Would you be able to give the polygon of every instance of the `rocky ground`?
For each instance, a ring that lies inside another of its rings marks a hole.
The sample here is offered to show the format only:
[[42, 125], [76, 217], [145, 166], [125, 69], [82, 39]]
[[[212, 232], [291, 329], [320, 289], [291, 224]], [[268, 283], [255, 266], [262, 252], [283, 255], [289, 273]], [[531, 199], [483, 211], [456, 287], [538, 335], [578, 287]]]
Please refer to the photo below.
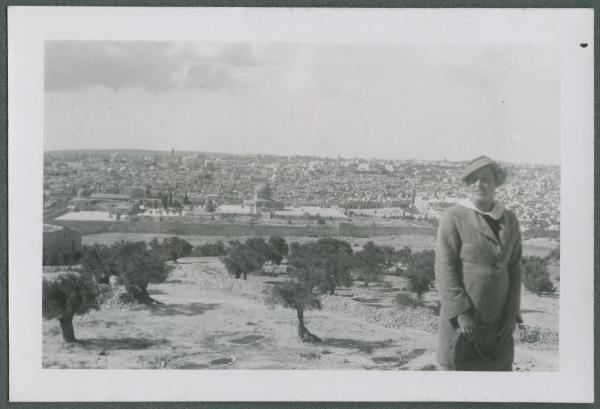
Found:
[[[338, 291], [337, 295], [323, 297], [323, 310], [306, 312], [306, 326], [323, 340], [316, 344], [301, 343], [297, 336], [295, 312], [264, 302], [271, 283], [282, 278], [252, 275], [247, 281], [230, 278], [216, 258], [185, 259], [173, 270], [167, 282], [151, 286], [151, 296], [164, 304], [151, 307], [122, 305], [113, 298], [100, 309], [75, 319], [75, 330], [80, 342], [71, 345], [63, 343], [57, 319], [43, 322], [43, 367], [48, 368], [161, 368], [184, 369], [323, 369], [436, 370], [434, 354], [436, 317], [433, 306], [436, 293], [431, 293], [422, 308], [401, 307], [393, 300], [403, 284], [399, 277], [387, 276], [385, 281], [365, 287], [361, 284]], [[524, 317], [529, 326], [521, 330], [517, 341], [515, 371], [558, 371], [558, 298], [525, 294], [523, 301]]]

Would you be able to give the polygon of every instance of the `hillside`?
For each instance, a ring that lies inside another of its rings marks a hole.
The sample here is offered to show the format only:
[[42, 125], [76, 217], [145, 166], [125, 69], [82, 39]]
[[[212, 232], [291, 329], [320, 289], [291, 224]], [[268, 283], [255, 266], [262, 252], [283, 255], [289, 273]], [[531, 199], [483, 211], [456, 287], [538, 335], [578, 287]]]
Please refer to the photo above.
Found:
[[[341, 290], [338, 295], [324, 297], [324, 310], [306, 313], [306, 326], [324, 340], [318, 344], [304, 344], [299, 341], [296, 332], [296, 320], [294, 311], [267, 305], [264, 301], [264, 294], [274, 277], [252, 276], [247, 281], [228, 278], [217, 258], [186, 259], [175, 269], [166, 283], [151, 286], [151, 296], [165, 304], [154, 307], [124, 307], [111, 301], [100, 310], [75, 319], [75, 332], [81, 342], [71, 345], [62, 343], [58, 321], [43, 321], [43, 367], [48, 368], [161, 368], [206, 369], [228, 368], [243, 369], [368, 369], [391, 370], [435, 370], [435, 318], [429, 309], [400, 309], [389, 302], [385, 295], [398, 290], [393, 283], [389, 286], [377, 285], [366, 289], [359, 286]], [[518, 343], [515, 370], [556, 370], [558, 366], [558, 346], [551, 340], [543, 340], [534, 345]], [[377, 303], [374, 295], [380, 295]]]

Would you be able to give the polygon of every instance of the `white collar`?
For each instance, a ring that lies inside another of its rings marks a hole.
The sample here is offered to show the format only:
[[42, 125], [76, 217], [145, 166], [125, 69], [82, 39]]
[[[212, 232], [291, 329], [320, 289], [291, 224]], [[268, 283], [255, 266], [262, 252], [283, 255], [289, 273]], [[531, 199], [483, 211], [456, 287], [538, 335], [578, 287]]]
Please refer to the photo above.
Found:
[[487, 212], [483, 212], [474, 205], [471, 200], [467, 199], [463, 199], [458, 202], [458, 204], [464, 207], [475, 211], [483, 215], [487, 215], [491, 217], [496, 220], [499, 220], [503, 215], [505, 209], [502, 203], [498, 200], [494, 200], [494, 205], [491, 211]]

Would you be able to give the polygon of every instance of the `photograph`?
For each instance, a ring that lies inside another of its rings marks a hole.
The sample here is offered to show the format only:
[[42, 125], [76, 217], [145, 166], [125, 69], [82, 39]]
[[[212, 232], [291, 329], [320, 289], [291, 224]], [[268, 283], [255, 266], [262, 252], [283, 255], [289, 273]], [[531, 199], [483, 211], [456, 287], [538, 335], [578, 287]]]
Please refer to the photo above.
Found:
[[[11, 200], [9, 234], [23, 245], [11, 246], [10, 258], [25, 257], [10, 268], [11, 351], [22, 326], [12, 313], [26, 300], [11, 301], [29, 285], [36, 290], [24, 317], [34, 340], [19, 347], [23, 354], [10, 356], [17, 365], [30, 347], [25, 364], [58, 383], [76, 376], [85, 387], [81, 391], [19, 392], [20, 399], [139, 400], [230, 399], [220, 394], [233, 374], [252, 380], [239, 393], [242, 400], [328, 400], [321, 390], [310, 392], [310, 384], [334, 376], [330, 400], [340, 400], [339, 383], [381, 379], [380, 388], [397, 379], [435, 379], [437, 389], [453, 381], [482, 384], [472, 395], [421, 388], [417, 400], [560, 400], [560, 391], [529, 390], [507, 397], [489, 386], [506, 379], [505, 387], [547, 377], [556, 382], [577, 368], [566, 353], [589, 357], [578, 368], [586, 381], [565, 394], [567, 401], [593, 399], [593, 273], [590, 229], [577, 223], [593, 219], [593, 201], [581, 206], [592, 186], [593, 159], [586, 156], [593, 142], [593, 10], [415, 10], [194, 8], [190, 16], [172, 9], [10, 7], [9, 12], [9, 52], [9, 98], [30, 92], [36, 98], [31, 105], [9, 99], [9, 115], [24, 123], [24, 130], [9, 133], [9, 162], [28, 173], [10, 172], [9, 190], [30, 198], [24, 207]], [[219, 388], [194, 395], [145, 395], [98, 389], [86, 395], [91, 382], [107, 382], [112, 373], [187, 380], [212, 378]], [[294, 394], [259, 395], [254, 383], [277, 377], [281, 384], [309, 378]], [[358, 400], [404, 400], [395, 393], [368, 389], [345, 397]], [[20, 23], [38, 18], [66, 24], [34, 34]], [[92, 17], [115, 20], [115, 30], [99, 36], [99, 24], [81, 25]], [[450, 19], [449, 37], [426, 29], [441, 17]], [[26, 217], [32, 241], [11, 234], [16, 224]], [[19, 51], [31, 54], [31, 73], [18, 71]], [[146, 35], [159, 15], [165, 32]], [[581, 73], [581, 81], [568, 87], [567, 73]], [[180, 30], [195, 20], [207, 23], [195, 31]], [[566, 46], [564, 32], [582, 40]], [[582, 21], [580, 30], [566, 28], [571, 21]], [[396, 23], [410, 20], [412, 25], [399, 30]], [[469, 35], [476, 32], [486, 33], [476, 42]], [[581, 328], [574, 338], [568, 326]], [[504, 21], [517, 25], [511, 34]], [[554, 28], [564, 35], [546, 36]], [[572, 177], [586, 173], [577, 185]], [[139, 25], [125, 24], [128, 15]]]
[[[506, 324], [506, 339], [516, 330], [517, 351], [514, 371], [558, 370], [560, 274], [560, 179], [558, 58], [551, 50], [478, 47], [457, 49], [436, 47], [230, 43], [223, 44], [65, 41], [45, 44], [43, 291], [43, 368], [349, 369], [430, 370], [452, 365], [447, 356], [457, 328], [463, 334], [475, 319], [500, 331]], [[508, 353], [513, 343], [481, 340], [478, 346], [490, 354]], [[507, 369], [513, 368], [512, 355], [499, 359]], [[391, 105], [385, 93], [406, 97]]]

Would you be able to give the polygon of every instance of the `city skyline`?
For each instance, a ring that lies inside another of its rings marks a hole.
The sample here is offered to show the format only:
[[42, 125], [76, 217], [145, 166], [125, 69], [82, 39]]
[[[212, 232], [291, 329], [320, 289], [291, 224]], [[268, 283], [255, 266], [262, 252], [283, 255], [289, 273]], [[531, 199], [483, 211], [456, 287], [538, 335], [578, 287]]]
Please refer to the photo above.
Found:
[[362, 157], [369, 158], [465, 161], [485, 153], [504, 162], [559, 164], [560, 160], [560, 119], [559, 60], [554, 49], [537, 46], [437, 46], [333, 44], [120, 42], [70, 42], [46, 42], [45, 71], [45, 148], [49, 150], [78, 149], [119, 149], [184, 150], [250, 154]]
[[[253, 156], [260, 157], [286, 157], [288, 158], [301, 157], [313, 158], [321, 160], [334, 160], [338, 159], [348, 161], [360, 161], [403, 162], [437, 162], [460, 163], [467, 162], [475, 158], [452, 160], [446, 158], [434, 159], [412, 158], [386, 158], [359, 156], [351, 157], [319, 155], [303, 155], [295, 154], [291, 155], [277, 154], [271, 154], [256, 152], [239, 153], [227, 152], [211, 152], [185, 149], [179, 150], [173, 149], [161, 150], [138, 148], [125, 149], [117, 148], [111, 148], [89, 149], [81, 148], [83, 149], [66, 149], [44, 150], [44, 154], [79, 153], [88, 153], [92, 152], [103, 153], [113, 152], [126, 153], [144, 153], [156, 155], [169, 155], [173, 152], [178, 155], [187, 154], [197, 154], [223, 156], [230, 156], [249, 157]], [[514, 165], [551, 166], [556, 166], [560, 167], [560, 163], [548, 163], [514, 162], [500, 161], [498, 162]]]

